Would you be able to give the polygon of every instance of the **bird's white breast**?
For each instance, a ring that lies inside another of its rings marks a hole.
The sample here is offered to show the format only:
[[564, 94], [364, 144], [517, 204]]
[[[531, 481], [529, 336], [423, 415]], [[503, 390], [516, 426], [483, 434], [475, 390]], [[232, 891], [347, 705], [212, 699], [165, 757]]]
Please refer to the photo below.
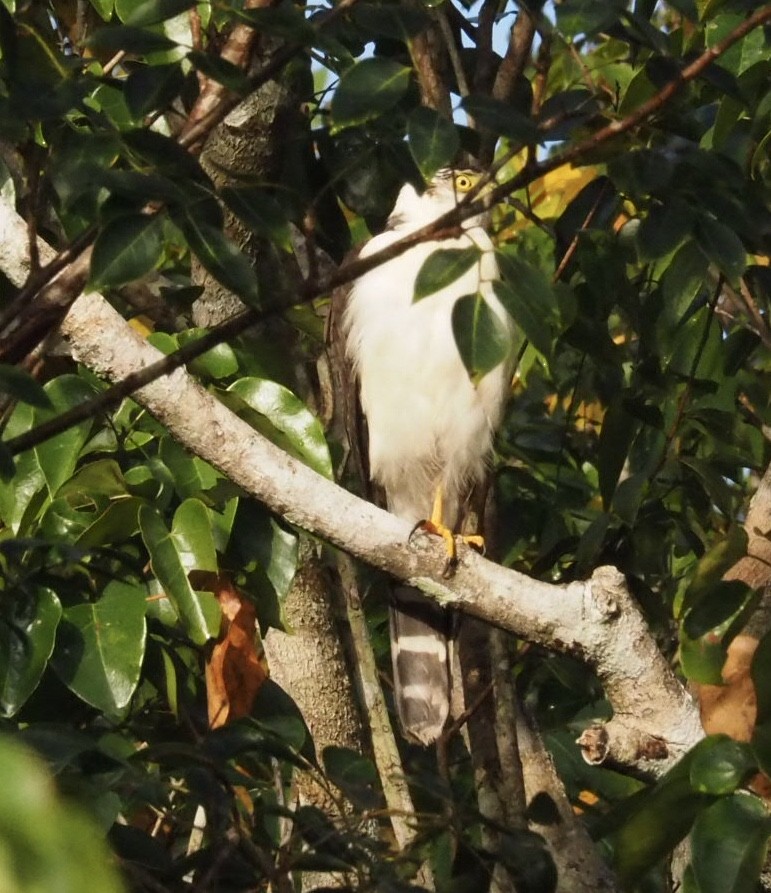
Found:
[[[415, 277], [428, 256], [437, 248], [436, 242], [421, 244], [359, 278], [352, 289], [346, 313], [348, 351], [359, 375], [362, 407], [368, 423], [371, 476], [385, 488], [391, 510], [413, 522], [429, 516], [435, 487], [443, 484], [447, 504], [446, 523], [454, 525], [459, 503], [468, 485], [482, 476], [491, 446], [493, 430], [499, 421], [509, 384], [510, 364], [497, 367], [474, 388], [458, 352], [451, 326], [452, 307], [460, 296], [480, 292], [508, 327], [509, 319], [493, 292], [492, 283], [498, 274], [492, 243], [482, 227], [471, 227], [460, 238], [441, 241], [441, 248], [463, 248], [475, 243], [482, 251], [480, 261], [449, 286], [421, 300], [413, 303]], [[366, 257], [403, 237], [405, 231], [398, 228], [373, 238], [361, 253]]]

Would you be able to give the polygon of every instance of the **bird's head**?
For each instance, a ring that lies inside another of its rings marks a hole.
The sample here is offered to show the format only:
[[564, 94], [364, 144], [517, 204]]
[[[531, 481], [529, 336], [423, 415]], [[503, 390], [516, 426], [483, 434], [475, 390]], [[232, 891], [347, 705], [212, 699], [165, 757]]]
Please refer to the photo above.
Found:
[[[389, 227], [410, 230], [415, 230], [432, 222], [455, 207], [476, 187], [483, 175], [482, 172], [470, 169], [441, 169], [434, 176], [424, 191], [420, 195], [411, 184], [405, 184], [400, 191], [393, 211], [389, 218]], [[486, 224], [488, 215], [482, 214], [468, 219], [461, 224], [465, 228]], [[495, 183], [486, 185], [480, 192], [479, 196], [484, 195]]]

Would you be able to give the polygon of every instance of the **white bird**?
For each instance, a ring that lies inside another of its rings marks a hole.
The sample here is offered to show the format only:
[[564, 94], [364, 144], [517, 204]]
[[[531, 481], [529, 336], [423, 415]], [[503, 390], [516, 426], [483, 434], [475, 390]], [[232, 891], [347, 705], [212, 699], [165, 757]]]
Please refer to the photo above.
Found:
[[[511, 362], [504, 361], [474, 385], [462, 361], [452, 330], [452, 308], [461, 296], [480, 294], [511, 335], [511, 322], [492, 289], [499, 274], [492, 242], [484, 227], [484, 217], [465, 220], [458, 238], [425, 241], [358, 278], [349, 292], [342, 325], [346, 351], [355, 375], [368, 434], [369, 473], [373, 482], [383, 488], [388, 509], [414, 525], [429, 519], [428, 529], [441, 533], [452, 544], [451, 532], [457, 530], [469, 492], [485, 477], [496, 428], [499, 424], [510, 383]], [[404, 733], [411, 740], [428, 745], [441, 734], [449, 713], [450, 689], [447, 613], [414, 588], [397, 586], [391, 611], [391, 642], [396, 710]], [[369, 256], [430, 223], [455, 207], [480, 179], [477, 172], [441, 170], [421, 195], [409, 184], [402, 187], [385, 231], [367, 241], [359, 257]], [[480, 258], [454, 282], [418, 301], [414, 301], [415, 280], [426, 259], [438, 249], [463, 248], [477, 246]]]

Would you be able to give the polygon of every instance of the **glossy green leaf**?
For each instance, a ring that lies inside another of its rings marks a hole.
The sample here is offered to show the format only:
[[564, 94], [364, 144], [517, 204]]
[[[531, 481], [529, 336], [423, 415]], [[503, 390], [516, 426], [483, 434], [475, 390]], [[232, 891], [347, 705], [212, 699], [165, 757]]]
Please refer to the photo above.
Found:
[[715, 264], [731, 283], [735, 283], [740, 275], [744, 272], [747, 261], [746, 251], [742, 242], [733, 230], [713, 217], [703, 214], [697, 218], [695, 230], [696, 240], [707, 258]]
[[421, 105], [410, 114], [407, 125], [407, 132], [410, 151], [424, 179], [428, 182], [439, 169], [450, 166], [455, 159], [460, 147], [460, 142], [457, 129], [453, 123], [433, 109]]
[[248, 304], [255, 306], [259, 306], [259, 286], [257, 276], [252, 264], [244, 253], [219, 229], [204, 223], [198, 218], [185, 214], [177, 219], [191, 249], [206, 270]]
[[[80, 453], [88, 438], [93, 425], [92, 420], [84, 420], [33, 448], [41, 470], [45, 478], [49, 493], [53, 496], [62, 484], [70, 478], [76, 466]], [[94, 397], [94, 388], [83, 379], [75, 375], [63, 375], [49, 382], [44, 388], [55, 410], [35, 410], [34, 417], [36, 425], [81, 403]]]
[[108, 21], [111, 17], [115, 6], [115, 0], [90, 0], [90, 4], [97, 12], [104, 21]]
[[719, 799], [696, 820], [691, 838], [692, 858], [691, 865], [700, 893], [755, 893], [765, 859], [771, 824], [767, 808], [761, 799], [744, 791]]
[[505, 361], [512, 349], [512, 343], [509, 331], [506, 325], [481, 294], [464, 296], [458, 299], [453, 307], [452, 316], [452, 330], [461, 358], [473, 384], [478, 384], [484, 376]]
[[141, 27], [157, 24], [171, 18], [189, 9], [195, 4], [196, 0], [116, 0], [116, 11], [118, 15], [125, 24], [130, 26]]
[[334, 128], [338, 130], [365, 122], [381, 115], [395, 106], [406, 92], [410, 80], [411, 69], [389, 59], [377, 58], [370, 58], [359, 61], [345, 72], [332, 98], [331, 113]]
[[13, 399], [25, 402], [33, 406], [46, 408], [51, 406], [50, 399], [42, 386], [30, 375], [18, 367], [0, 363], [0, 393], [6, 394]]
[[677, 250], [662, 278], [662, 291], [665, 303], [664, 314], [665, 324], [669, 326], [678, 325], [705, 284], [708, 267], [708, 261], [693, 241], [689, 241]]
[[161, 34], [140, 28], [129, 26], [100, 27], [86, 40], [86, 45], [93, 50], [108, 53], [114, 53], [122, 50], [130, 53], [143, 54], [173, 49], [177, 46], [176, 42]]
[[147, 549], [150, 554], [153, 571], [179, 618], [187, 634], [194, 643], [202, 645], [219, 634], [220, 616], [219, 606], [213, 596], [208, 593], [198, 593], [194, 591], [187, 576], [187, 572], [175, 538], [165, 525], [157, 511], [148, 506], [143, 506], [139, 513], [140, 530]]
[[62, 681], [83, 700], [109, 714], [117, 714], [127, 706], [139, 682], [146, 641], [145, 610], [147, 591], [144, 586], [113, 581], [107, 585], [101, 597], [95, 602], [74, 605], [65, 609], [60, 623], [52, 664]]
[[[270, 424], [271, 431], [264, 426], [259, 426], [259, 430], [275, 442], [299, 458], [320, 474], [331, 479], [333, 474], [329, 450], [321, 423], [307, 408], [303, 402], [285, 387], [275, 382], [256, 378], [245, 378], [239, 380], [229, 387], [227, 393], [236, 395], [249, 407], [265, 418]], [[255, 422], [254, 417], [247, 417], [251, 424]]]
[[483, 95], [473, 95], [463, 98], [462, 107], [474, 120], [477, 126], [514, 141], [526, 144], [537, 142], [542, 138], [533, 120], [502, 101]]
[[163, 219], [157, 215], [131, 214], [111, 219], [100, 232], [94, 245], [91, 261], [90, 284], [93, 289], [116, 287], [141, 278], [156, 268], [163, 254]]
[[14, 893], [28, 893], [57, 890], [61, 893], [81, 893], [87, 889], [104, 893], [124, 893], [125, 888], [118, 874], [114, 859], [97, 828], [72, 799], [63, 800], [46, 763], [9, 736], [4, 736], [0, 741], [0, 786], [4, 794], [0, 801], [0, 838], [3, 842], [0, 864], [0, 889]]
[[415, 282], [413, 300], [418, 301], [454, 283], [476, 264], [480, 263], [481, 251], [475, 245], [460, 249], [436, 249], [425, 261], [418, 272]]
[[722, 795], [733, 793], [757, 768], [755, 759], [749, 745], [732, 739], [725, 735], [716, 735], [708, 738], [695, 755], [690, 768], [690, 779], [693, 789], [703, 793]]
[[7, 604], [0, 623], [0, 710], [3, 716], [13, 716], [23, 705], [38, 685], [53, 650], [57, 628], [62, 612], [61, 605], [55, 593], [47, 587], [39, 587], [32, 593], [26, 593]]
[[212, 530], [212, 522], [209, 510], [199, 499], [186, 499], [175, 512], [172, 527], [171, 534], [179, 559], [188, 573], [192, 570], [218, 572], [218, 564]]
[[[28, 450], [16, 457], [15, 464], [15, 474], [9, 480], [0, 480], [0, 517], [13, 533], [25, 532], [26, 523], [32, 520], [30, 513], [34, 516], [34, 510], [42, 501], [41, 495], [46, 489], [46, 480], [34, 450]], [[9, 439], [27, 431], [34, 426], [34, 409], [28, 404], [20, 404], [15, 407], [8, 421], [4, 434]]]
[[284, 250], [291, 250], [291, 233], [289, 219], [278, 201], [263, 188], [246, 186], [227, 186], [222, 189], [220, 193], [223, 200], [234, 213], [254, 232], [271, 240]]

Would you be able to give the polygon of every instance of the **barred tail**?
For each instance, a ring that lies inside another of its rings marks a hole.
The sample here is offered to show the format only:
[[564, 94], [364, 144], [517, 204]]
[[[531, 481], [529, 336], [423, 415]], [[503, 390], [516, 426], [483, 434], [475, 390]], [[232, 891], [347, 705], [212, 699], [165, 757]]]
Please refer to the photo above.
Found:
[[394, 602], [390, 609], [391, 650], [393, 668], [395, 705], [402, 731], [408, 739], [428, 746], [439, 737], [447, 720], [450, 705], [449, 636], [449, 613], [413, 588], [400, 586], [394, 588]]

